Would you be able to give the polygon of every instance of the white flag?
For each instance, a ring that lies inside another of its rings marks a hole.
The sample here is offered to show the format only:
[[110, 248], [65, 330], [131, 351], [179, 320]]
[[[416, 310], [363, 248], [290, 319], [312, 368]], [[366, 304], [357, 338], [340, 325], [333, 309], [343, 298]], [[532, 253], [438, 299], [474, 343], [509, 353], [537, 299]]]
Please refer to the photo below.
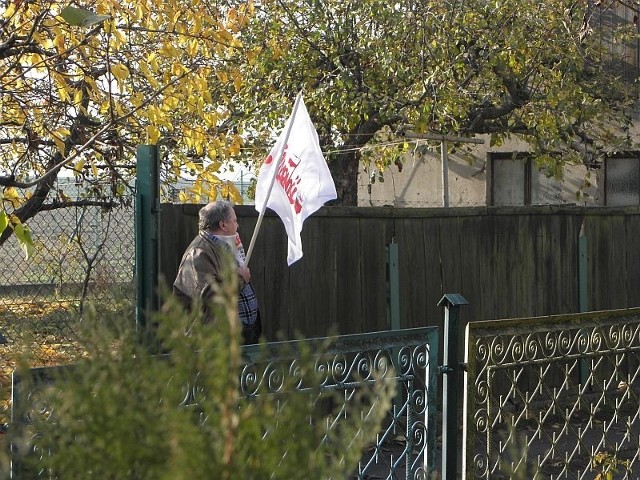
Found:
[[[301, 232], [304, 220], [328, 201], [337, 198], [335, 186], [319, 145], [318, 136], [309, 116], [304, 102], [301, 97], [297, 107], [293, 112], [277, 141], [261, 167], [257, 181], [255, 199], [255, 207], [260, 213], [265, 205], [275, 211], [284, 223], [288, 239], [288, 252], [287, 261], [289, 266], [303, 256], [301, 237]], [[269, 190], [274, 174], [275, 182], [269, 196]], [[279, 152], [282, 152], [278, 161]]]

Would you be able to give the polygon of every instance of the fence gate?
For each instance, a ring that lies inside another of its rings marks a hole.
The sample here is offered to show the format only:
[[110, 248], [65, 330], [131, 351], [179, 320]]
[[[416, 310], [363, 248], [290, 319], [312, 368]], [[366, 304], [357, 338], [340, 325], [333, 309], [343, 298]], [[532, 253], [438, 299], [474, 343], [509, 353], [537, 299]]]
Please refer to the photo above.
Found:
[[640, 465], [640, 309], [624, 310], [498, 321], [470, 322], [467, 327], [467, 369], [465, 385], [463, 476], [468, 479], [550, 479], [639, 478]]

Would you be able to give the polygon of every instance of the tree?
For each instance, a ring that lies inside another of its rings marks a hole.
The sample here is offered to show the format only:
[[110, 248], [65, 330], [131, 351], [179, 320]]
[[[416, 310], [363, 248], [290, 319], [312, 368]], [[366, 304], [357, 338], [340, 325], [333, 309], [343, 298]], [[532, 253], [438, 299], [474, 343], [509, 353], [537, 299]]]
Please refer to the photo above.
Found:
[[[545, 166], [549, 174], [561, 177], [564, 164], [581, 162], [591, 167], [598, 164], [603, 154], [629, 147], [630, 110], [637, 94], [610, 64], [623, 60], [625, 42], [635, 37], [633, 24], [609, 26], [605, 38], [598, 27], [602, 15], [615, 13], [616, 2], [549, 0], [542, 2], [469, 0], [465, 1], [361, 0], [267, 0], [259, 4], [253, 20], [242, 35], [246, 61], [242, 68], [244, 83], [231, 99], [239, 131], [252, 132], [251, 143], [263, 152], [268, 132], [282, 125], [297, 92], [304, 88], [306, 103], [319, 134], [342, 204], [356, 204], [358, 169], [361, 161], [375, 161], [385, 166], [398, 159], [407, 147], [405, 140], [395, 135], [408, 127], [417, 132], [461, 135], [490, 134], [493, 145], [515, 135], [529, 142], [540, 166]], [[618, 54], [608, 46], [620, 46]]]
[[[241, 53], [238, 33], [247, 22], [253, 8], [251, 2], [166, 2], [158, 0], [90, 0], [79, 9], [57, 0], [32, 1], [6, 0], [0, 4], [0, 189], [0, 246], [14, 232], [23, 244], [28, 246], [30, 239], [26, 222], [40, 211], [79, 205], [98, 205], [108, 208], [117, 205], [130, 187], [135, 170], [135, 146], [141, 143], [159, 144], [165, 147], [162, 171], [166, 181], [171, 182], [188, 171], [198, 176], [193, 191], [183, 197], [197, 201], [202, 193], [215, 197], [218, 193], [238, 200], [239, 194], [230, 182], [223, 182], [218, 174], [224, 158], [238, 153], [242, 139], [226, 124], [229, 114], [225, 99], [239, 87], [240, 74], [233, 66]], [[84, 187], [83, 199], [73, 199], [55, 183], [60, 174], [73, 175]], [[209, 88], [210, 82], [215, 84], [215, 92]]]
[[60, 172], [70, 173], [87, 185], [81, 204], [116, 205], [128, 187], [135, 168], [132, 159], [137, 143], [156, 143], [165, 147], [162, 172], [168, 183], [188, 171], [197, 177], [192, 192], [182, 194], [182, 201], [199, 201], [203, 194], [238, 197], [238, 191], [219, 179], [218, 170], [231, 159], [257, 163], [267, 153], [276, 129], [281, 129], [297, 92], [302, 89], [335, 180], [340, 204], [356, 204], [358, 170], [362, 161], [374, 161], [383, 166], [398, 160], [409, 145], [397, 134], [409, 127], [417, 132], [466, 135], [490, 134], [495, 144], [515, 135], [528, 141], [539, 162], [552, 175], [561, 176], [564, 164], [577, 162], [596, 167], [604, 154], [632, 147], [629, 129], [636, 92], [610, 63], [624, 61], [624, 45], [634, 36], [633, 25], [607, 26], [605, 37], [598, 26], [603, 15], [615, 13], [617, 2], [565, 0], [496, 2], [484, 0], [453, 1], [311, 0], [296, 2], [289, 0], [193, 2], [91, 0], [80, 9], [81, 15], [61, 15], [67, 5], [59, 1], [5, 0], [0, 25], [0, 185], [3, 197], [0, 212], [0, 245], [14, 232], [27, 245], [30, 233], [24, 224], [41, 210], [75, 205], [54, 183]]

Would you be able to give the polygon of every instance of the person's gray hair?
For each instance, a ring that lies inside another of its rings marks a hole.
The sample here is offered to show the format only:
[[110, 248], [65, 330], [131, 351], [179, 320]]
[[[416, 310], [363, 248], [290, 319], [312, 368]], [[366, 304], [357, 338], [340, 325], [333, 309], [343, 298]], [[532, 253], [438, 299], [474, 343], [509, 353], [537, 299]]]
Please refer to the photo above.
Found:
[[210, 202], [199, 210], [199, 220], [198, 224], [199, 230], [210, 230], [218, 228], [221, 221], [227, 220], [230, 216], [233, 206], [229, 201], [218, 200], [220, 201]]

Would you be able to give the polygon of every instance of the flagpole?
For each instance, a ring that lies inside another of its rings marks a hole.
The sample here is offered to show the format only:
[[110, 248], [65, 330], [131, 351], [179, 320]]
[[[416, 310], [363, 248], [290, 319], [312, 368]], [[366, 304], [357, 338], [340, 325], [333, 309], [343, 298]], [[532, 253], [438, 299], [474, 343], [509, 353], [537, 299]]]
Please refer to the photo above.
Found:
[[268, 190], [254, 230], [252, 236], [245, 259], [244, 266], [246, 267], [248, 264], [252, 254], [257, 236], [259, 230], [266, 210], [268, 201], [271, 194], [280, 165], [282, 161], [283, 150], [287, 144], [299, 104], [302, 97], [302, 91], [301, 89], [296, 98], [288, 126], [284, 136], [284, 140], [281, 144], [276, 156], [277, 160]]

